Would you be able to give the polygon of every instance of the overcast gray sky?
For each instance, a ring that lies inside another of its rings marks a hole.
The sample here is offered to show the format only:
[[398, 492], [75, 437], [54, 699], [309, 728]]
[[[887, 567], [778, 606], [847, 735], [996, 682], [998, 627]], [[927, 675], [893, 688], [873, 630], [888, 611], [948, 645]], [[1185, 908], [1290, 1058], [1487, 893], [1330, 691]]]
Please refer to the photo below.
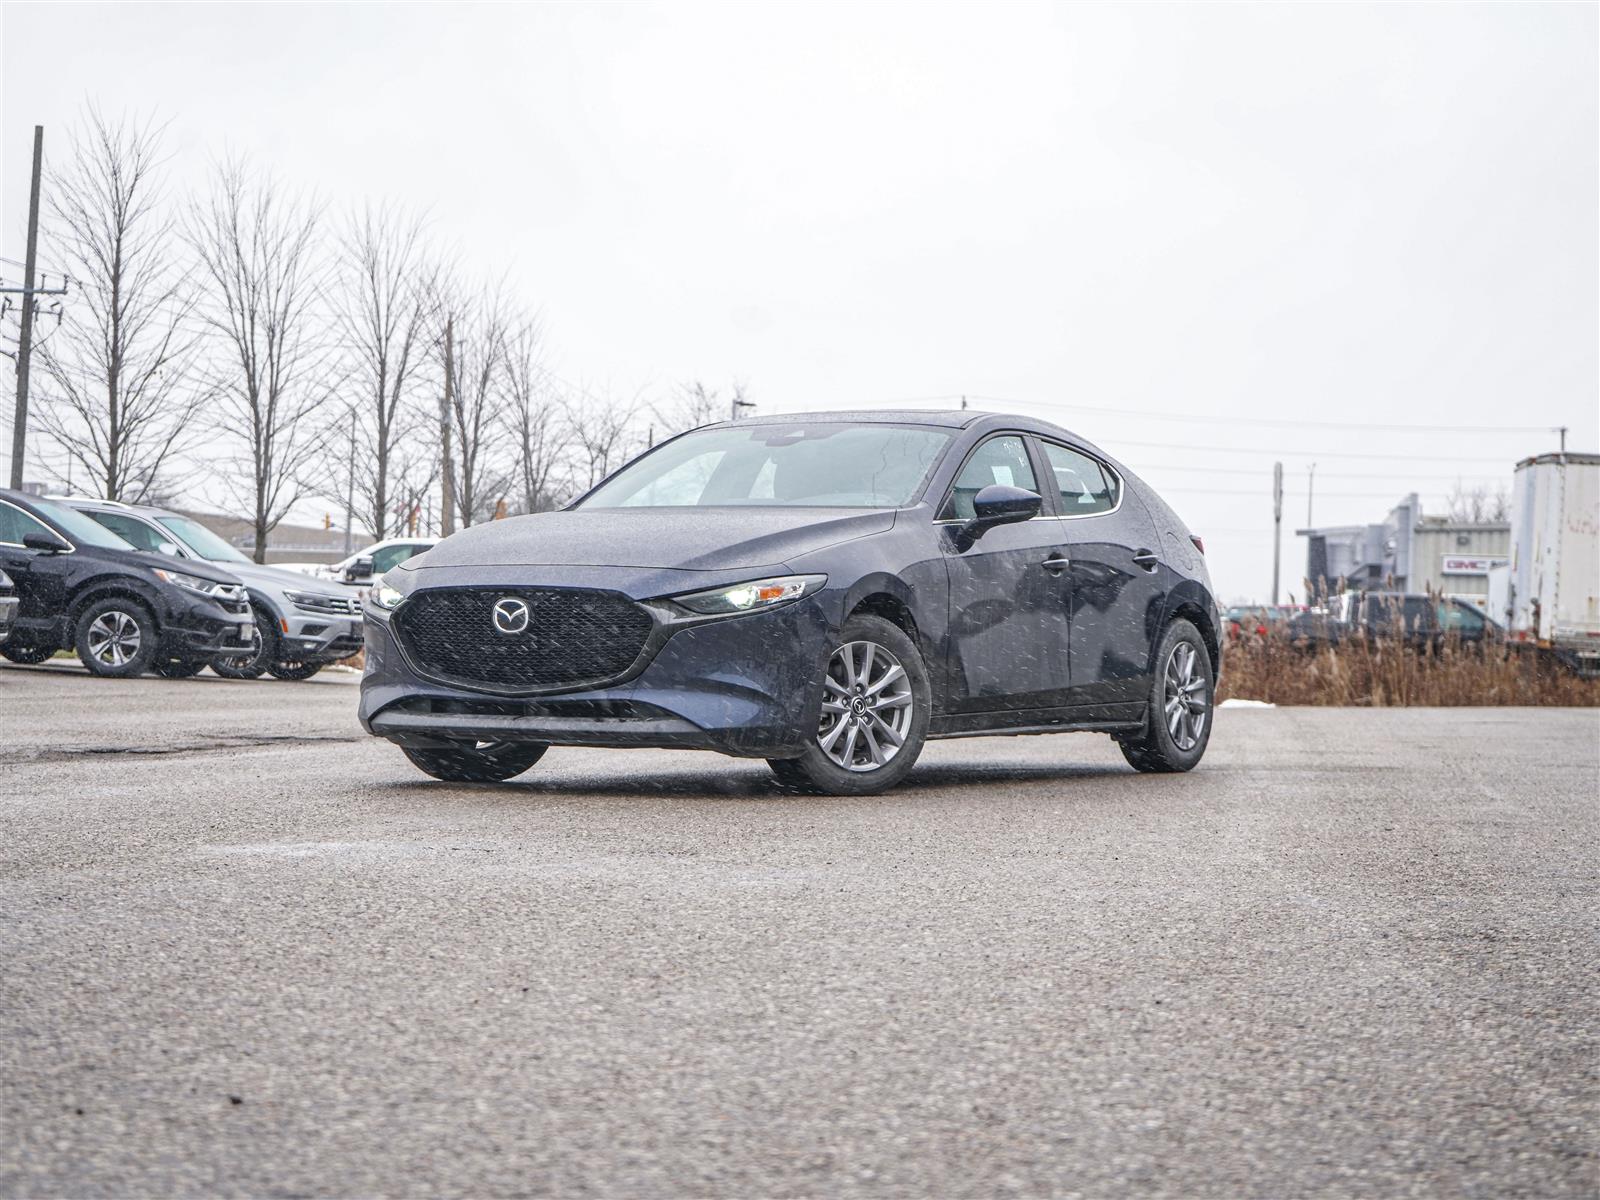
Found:
[[[626, 394], [687, 379], [744, 380], [764, 412], [975, 396], [974, 405], [1047, 415], [1101, 443], [1157, 485], [1205, 540], [1221, 594], [1264, 599], [1271, 582], [1270, 467], [1277, 454], [1288, 469], [1287, 531], [1304, 522], [1306, 466], [1317, 462], [1317, 523], [1376, 521], [1407, 490], [1438, 509], [1455, 476], [1507, 483], [1515, 458], [1554, 447], [1554, 434], [1467, 428], [1571, 425], [1569, 447], [1600, 449], [1600, 193], [1595, 5], [961, 5], [116, 6], [11, 4], [0, 10], [3, 123], [0, 256], [22, 257], [28, 139], [36, 122], [58, 146], [85, 100], [168, 119], [175, 185], [201, 179], [213, 155], [241, 150], [335, 206], [383, 196], [429, 210], [436, 235], [543, 310], [555, 370]], [[1302, 541], [1285, 534], [1286, 579], [1303, 573]], [[1403, 422], [1461, 427], [1426, 433], [1372, 428]]]

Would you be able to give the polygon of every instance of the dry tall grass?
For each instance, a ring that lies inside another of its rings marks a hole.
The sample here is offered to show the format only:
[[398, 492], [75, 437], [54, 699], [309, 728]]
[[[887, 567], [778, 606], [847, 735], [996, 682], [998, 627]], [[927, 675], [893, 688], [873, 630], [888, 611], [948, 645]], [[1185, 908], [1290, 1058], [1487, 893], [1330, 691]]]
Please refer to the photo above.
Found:
[[1446, 645], [1437, 655], [1418, 652], [1394, 641], [1369, 645], [1360, 640], [1310, 654], [1274, 639], [1246, 638], [1226, 646], [1219, 697], [1252, 699], [1285, 705], [1346, 706], [1600, 705], [1600, 680], [1582, 679], [1532, 655], [1513, 654], [1508, 657], [1495, 648], [1481, 654], [1472, 649]]

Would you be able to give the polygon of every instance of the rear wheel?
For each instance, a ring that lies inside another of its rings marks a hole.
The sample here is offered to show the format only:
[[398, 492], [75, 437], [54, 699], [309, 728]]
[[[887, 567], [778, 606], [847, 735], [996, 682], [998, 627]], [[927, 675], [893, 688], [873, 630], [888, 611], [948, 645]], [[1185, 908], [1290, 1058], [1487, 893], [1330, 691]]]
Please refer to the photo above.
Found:
[[26, 665], [32, 665], [44, 662], [51, 658], [55, 652], [54, 648], [12, 640], [0, 646], [0, 655], [15, 663]]
[[270, 617], [258, 610], [255, 614], [255, 625], [252, 650], [241, 654], [220, 655], [213, 659], [210, 664], [213, 671], [220, 676], [231, 679], [257, 679], [266, 672], [268, 647], [275, 646], [275, 632]]
[[1127, 761], [1140, 772], [1163, 773], [1186, 772], [1198, 764], [1208, 745], [1214, 701], [1214, 680], [1209, 652], [1196, 627], [1182, 618], [1169, 625], [1156, 656], [1158, 667], [1152, 687], [1145, 729], [1140, 734], [1117, 739]]
[[549, 747], [542, 744], [516, 743], [487, 743], [483, 744], [463, 744], [460, 748], [440, 749], [402, 748], [403, 752], [414, 765], [433, 778], [449, 782], [502, 782], [521, 774], [538, 762]]
[[797, 758], [768, 760], [781, 783], [796, 789], [832, 795], [874, 794], [900, 782], [910, 772], [924, 744], [931, 707], [931, 688], [916, 644], [897, 626], [879, 617], [860, 615], [847, 620], [824, 671], [818, 729], [805, 753]]
[[123, 678], [137, 676], [147, 669], [156, 652], [159, 633], [153, 617], [143, 604], [115, 595], [93, 603], [79, 616], [76, 627], [75, 648], [80, 659], [91, 673], [105, 677]]
[[296, 681], [310, 678], [320, 671], [325, 664], [320, 662], [297, 662], [275, 663], [268, 666], [267, 671], [275, 678], [287, 681]]

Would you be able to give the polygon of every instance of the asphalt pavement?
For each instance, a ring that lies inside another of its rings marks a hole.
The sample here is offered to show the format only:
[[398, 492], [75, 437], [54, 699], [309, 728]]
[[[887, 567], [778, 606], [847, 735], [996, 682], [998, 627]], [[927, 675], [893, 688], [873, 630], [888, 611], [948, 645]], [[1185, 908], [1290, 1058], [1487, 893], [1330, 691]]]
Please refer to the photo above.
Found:
[[437, 784], [356, 726], [354, 675], [325, 674], [305, 683], [92, 679], [74, 667], [0, 668], [0, 1194], [7, 1196], [1348, 1196], [1589, 1197], [1597, 1192], [1597, 828], [1600, 824], [1600, 713], [1589, 709], [1224, 709], [1202, 768], [1187, 776], [1136, 776], [1107, 739], [1086, 735], [934, 743], [905, 787], [881, 798], [819, 799], [781, 793], [762, 765], [697, 753], [555, 750], [519, 782], [492, 787]]

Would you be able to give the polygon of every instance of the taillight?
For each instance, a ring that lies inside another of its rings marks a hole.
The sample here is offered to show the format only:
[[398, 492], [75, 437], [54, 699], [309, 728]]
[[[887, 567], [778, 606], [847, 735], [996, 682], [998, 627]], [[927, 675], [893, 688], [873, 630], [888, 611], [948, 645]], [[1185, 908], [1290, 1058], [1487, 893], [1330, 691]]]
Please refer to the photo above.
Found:
[[1189, 538], [1199, 552], [1204, 556], [1205, 550], [1203, 540], [1200, 536], [1191, 534]]

